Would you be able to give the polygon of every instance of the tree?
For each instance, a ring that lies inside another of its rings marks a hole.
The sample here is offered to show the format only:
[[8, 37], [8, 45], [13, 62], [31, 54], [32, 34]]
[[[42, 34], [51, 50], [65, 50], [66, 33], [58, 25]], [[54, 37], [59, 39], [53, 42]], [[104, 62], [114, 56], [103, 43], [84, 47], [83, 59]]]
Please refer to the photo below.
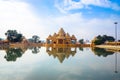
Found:
[[97, 45], [103, 44], [107, 41], [111, 42], [116, 40], [113, 38], [115, 37], [105, 35], [101, 36], [102, 35], [98, 35], [93, 41], [94, 44]]
[[9, 42], [20, 42], [24, 39], [23, 38], [22, 34], [19, 33], [15, 30], [9, 30], [4, 34], [6, 35]]
[[41, 47], [33, 47], [32, 49], [32, 53], [35, 53], [36, 54], [40, 52], [39, 48]]
[[40, 38], [39, 36], [35, 35], [33, 35], [32, 38], [28, 39], [29, 42], [36, 43], [41, 43]]
[[96, 40], [94, 40], [94, 44], [99, 45], [104, 43], [105, 42], [104, 37], [103, 39], [101, 35], [98, 35], [96, 38]]
[[81, 44], [85, 43], [84, 42], [84, 39], [80, 39], [79, 42]]
[[32, 39], [34, 43], [36, 43], [40, 42], [39, 38], [40, 40], [40, 37], [36, 35], [35, 35], [31, 37], [33, 38]]
[[94, 48], [93, 51], [97, 56], [101, 56], [106, 57], [109, 55], [113, 55], [115, 53], [111, 51], [106, 51], [105, 49], [101, 48]]
[[79, 50], [82, 51], [83, 51], [83, 47], [79, 47]]
[[8, 48], [6, 51], [7, 54], [3, 57], [8, 61], [16, 61], [17, 58], [21, 57], [24, 52], [23, 53], [22, 49], [18, 48]]

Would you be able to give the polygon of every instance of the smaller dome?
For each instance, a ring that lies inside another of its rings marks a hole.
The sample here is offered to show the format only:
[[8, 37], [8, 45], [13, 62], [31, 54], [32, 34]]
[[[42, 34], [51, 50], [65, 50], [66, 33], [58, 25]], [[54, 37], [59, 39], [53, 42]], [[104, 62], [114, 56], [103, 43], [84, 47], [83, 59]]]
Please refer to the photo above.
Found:
[[51, 39], [52, 37], [50, 34], [47, 39]]
[[71, 40], [76, 40], [76, 38], [73, 34], [71, 38], [73, 39]]
[[66, 35], [66, 38], [70, 38], [70, 36], [68, 32]]

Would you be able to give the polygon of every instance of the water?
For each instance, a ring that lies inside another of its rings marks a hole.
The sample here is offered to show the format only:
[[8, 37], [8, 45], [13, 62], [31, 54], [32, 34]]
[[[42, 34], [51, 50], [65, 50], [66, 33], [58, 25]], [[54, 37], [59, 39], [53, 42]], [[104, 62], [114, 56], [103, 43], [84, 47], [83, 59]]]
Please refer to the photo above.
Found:
[[120, 80], [120, 53], [118, 52], [114, 53], [109, 51], [105, 51], [104, 49], [99, 49], [81, 48], [47, 48], [43, 47], [39, 48], [37, 47], [35, 48], [31, 48], [27, 49], [27, 48], [20, 49], [14, 48], [2, 50], [0, 50], [0, 80]]

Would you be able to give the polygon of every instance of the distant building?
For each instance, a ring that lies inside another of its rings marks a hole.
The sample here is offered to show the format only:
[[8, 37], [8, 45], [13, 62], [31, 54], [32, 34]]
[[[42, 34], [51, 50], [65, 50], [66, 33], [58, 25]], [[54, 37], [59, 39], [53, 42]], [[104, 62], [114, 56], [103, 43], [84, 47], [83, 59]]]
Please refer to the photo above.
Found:
[[76, 44], [77, 39], [76, 38], [74, 35], [70, 36], [69, 33], [64, 33], [66, 32], [62, 29], [64, 28], [61, 28], [58, 33], [54, 33], [53, 35], [49, 35], [46, 40], [46, 43], [49, 44]]

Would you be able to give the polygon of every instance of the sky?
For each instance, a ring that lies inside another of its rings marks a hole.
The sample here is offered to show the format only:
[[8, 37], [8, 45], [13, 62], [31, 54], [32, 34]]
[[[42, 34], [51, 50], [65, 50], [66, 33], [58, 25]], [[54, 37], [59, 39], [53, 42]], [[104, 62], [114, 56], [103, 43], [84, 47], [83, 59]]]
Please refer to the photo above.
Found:
[[114, 22], [118, 22], [117, 27], [117, 38], [120, 39], [120, 1], [118, 0], [0, 0], [0, 37], [2, 38], [6, 38], [5, 33], [8, 30], [17, 30], [18, 32], [23, 34], [27, 39], [32, 37], [33, 35], [37, 35], [39, 36], [41, 40], [45, 40], [48, 36], [50, 34], [54, 34], [54, 32], [58, 32], [60, 28], [63, 28], [64, 29], [67, 34], [67, 31], [70, 35], [74, 34], [78, 40], [84, 38], [82, 39], [88, 40], [92, 40], [95, 36], [102, 35], [114, 36], [115, 34], [115, 26]]

